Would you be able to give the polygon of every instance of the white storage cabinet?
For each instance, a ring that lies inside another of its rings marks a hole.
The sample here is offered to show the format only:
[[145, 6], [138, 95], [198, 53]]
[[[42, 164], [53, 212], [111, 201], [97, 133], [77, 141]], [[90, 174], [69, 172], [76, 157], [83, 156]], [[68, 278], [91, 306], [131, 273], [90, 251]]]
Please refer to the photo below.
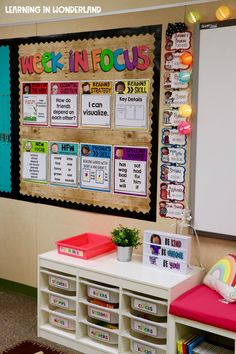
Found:
[[167, 316], [169, 303], [184, 292], [201, 282], [203, 275], [202, 271], [196, 268], [192, 269], [187, 275], [173, 273], [161, 270], [152, 269], [143, 265], [141, 256], [134, 255], [132, 262], [117, 262], [115, 253], [88, 260], [78, 259], [58, 254], [56, 250], [39, 255], [38, 267], [38, 336], [63, 345], [83, 353], [94, 354], [110, 353], [117, 354], [145, 353], [156, 354], [175, 354], [175, 349], [170, 345], [173, 334]]

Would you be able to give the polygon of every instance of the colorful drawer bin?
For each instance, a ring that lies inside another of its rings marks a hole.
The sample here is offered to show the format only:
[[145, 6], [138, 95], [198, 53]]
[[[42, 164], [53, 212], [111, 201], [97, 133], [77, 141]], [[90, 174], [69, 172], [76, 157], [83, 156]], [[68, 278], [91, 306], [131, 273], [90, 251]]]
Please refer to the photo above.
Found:
[[50, 286], [64, 290], [71, 291], [76, 291], [76, 284], [75, 280], [67, 279], [60, 276], [50, 275], [49, 276], [49, 284]]
[[87, 329], [88, 329], [88, 336], [96, 340], [97, 340], [111, 344], [118, 344], [118, 337], [117, 335], [102, 329], [89, 325]]
[[54, 306], [65, 309], [71, 311], [75, 311], [76, 309], [76, 302], [70, 299], [62, 297], [63, 296], [53, 295], [55, 294], [50, 294], [49, 297], [49, 303]]
[[160, 304], [152, 302], [152, 301], [141, 299], [135, 297], [131, 297], [131, 307], [135, 310], [149, 314], [150, 314], [161, 317], [163, 316], [167, 316], [167, 305]]
[[[52, 314], [50, 312], [49, 317], [49, 323], [54, 326], [57, 327], [67, 330], [73, 331], [74, 330], [76, 325], [75, 321], [67, 318], [63, 317], [63, 313], [62, 311], [62, 315]], [[57, 312], [59, 312], [58, 310]]]
[[114, 244], [111, 240], [111, 238], [103, 235], [94, 234], [90, 233], [83, 233], [83, 234], [75, 236], [56, 242], [58, 249], [58, 253], [77, 258], [88, 259], [110, 251], [112, 251], [116, 248]]
[[119, 317], [117, 313], [109, 312], [111, 311], [101, 309], [96, 307], [90, 306], [88, 306], [88, 316], [92, 318], [98, 319], [107, 322], [117, 324], [119, 321]]
[[134, 340], [131, 340], [130, 345], [130, 349], [132, 353], [147, 354], [158, 354], [158, 352], [156, 348], [150, 346], [139, 342]]
[[157, 323], [145, 320], [139, 319], [135, 319], [131, 318], [131, 327], [134, 332], [141, 333], [145, 335], [160, 339], [166, 339], [167, 333], [167, 332], [166, 328], [160, 327]]
[[114, 303], [118, 303], [119, 301], [119, 293], [113, 292], [112, 290], [100, 288], [99, 286], [95, 285], [94, 286], [88, 285], [87, 289], [87, 293], [89, 297], [94, 298], [96, 298], [106, 302]]

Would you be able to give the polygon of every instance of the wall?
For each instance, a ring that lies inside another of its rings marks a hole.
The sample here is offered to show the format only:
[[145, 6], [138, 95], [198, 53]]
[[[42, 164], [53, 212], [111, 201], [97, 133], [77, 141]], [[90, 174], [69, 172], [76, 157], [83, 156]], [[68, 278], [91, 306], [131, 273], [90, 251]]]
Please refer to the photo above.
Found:
[[[176, 232], [176, 221], [159, 218], [156, 223], [104, 215], [54, 207], [50, 206], [0, 198], [0, 273], [0, 277], [36, 287], [37, 254], [53, 249], [57, 240], [87, 231], [109, 234], [112, 228], [120, 224], [138, 228], [142, 231], [146, 229], [158, 229], [171, 232]], [[202, 12], [202, 22], [214, 20], [215, 9], [224, 2], [213, 2], [208, 4], [195, 5], [194, 7], [182, 7], [139, 13], [110, 16], [59, 22], [33, 24], [10, 27], [1, 27], [0, 38], [9, 38], [50, 34], [99, 30], [105, 29], [137, 26], [159, 24], [163, 24], [163, 44], [165, 31], [168, 22], [184, 22], [186, 13], [194, 8]], [[228, 252], [236, 253], [236, 242], [200, 237], [203, 262], [207, 269], [220, 257]], [[198, 260], [195, 239], [193, 242], [192, 263], [197, 264]], [[230, 6], [236, 18], [236, 5], [235, 0], [224, 1]], [[161, 88], [161, 101], [162, 103], [164, 90]], [[163, 87], [163, 77], [161, 77], [161, 87]]]

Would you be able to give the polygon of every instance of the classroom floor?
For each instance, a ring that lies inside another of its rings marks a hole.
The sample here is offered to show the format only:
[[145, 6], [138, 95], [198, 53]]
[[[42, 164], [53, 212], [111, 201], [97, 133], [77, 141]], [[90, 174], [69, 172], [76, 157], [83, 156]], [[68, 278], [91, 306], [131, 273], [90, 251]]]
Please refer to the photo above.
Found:
[[0, 353], [10, 347], [24, 340], [35, 340], [40, 343], [48, 345], [57, 350], [61, 351], [66, 354], [78, 354], [78, 352], [37, 337], [37, 302], [35, 298], [29, 297], [21, 294], [10, 292], [0, 289]]

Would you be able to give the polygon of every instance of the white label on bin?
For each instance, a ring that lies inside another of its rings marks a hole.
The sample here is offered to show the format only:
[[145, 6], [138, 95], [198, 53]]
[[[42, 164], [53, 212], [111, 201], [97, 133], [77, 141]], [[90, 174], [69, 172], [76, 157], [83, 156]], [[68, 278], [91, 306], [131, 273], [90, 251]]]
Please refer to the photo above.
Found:
[[143, 301], [138, 299], [134, 299], [134, 308], [138, 310], [152, 313], [156, 314], [157, 312], [157, 305], [153, 303], [145, 301]]
[[63, 279], [58, 277], [52, 276], [50, 276], [50, 285], [51, 285], [55, 287], [67, 289], [69, 288], [69, 284], [68, 280]]
[[94, 297], [105, 300], [110, 300], [110, 296], [109, 291], [107, 291], [100, 289], [92, 287], [89, 287], [89, 295], [92, 297]]
[[51, 324], [52, 324], [59, 327], [65, 328], [69, 328], [69, 321], [63, 318], [54, 316], [50, 316], [50, 320]]
[[147, 324], [143, 322], [138, 321], [134, 321], [134, 328], [135, 330], [143, 333], [147, 335], [156, 336], [157, 336], [157, 328], [154, 326]]
[[90, 308], [89, 306], [89, 315], [93, 317], [108, 321], [110, 321], [111, 317], [110, 313], [105, 311], [102, 311], [96, 308]]
[[133, 342], [133, 350], [135, 353], [152, 354], [156, 354], [156, 350], [155, 349], [145, 345], [141, 344], [137, 342]]
[[110, 342], [110, 337], [108, 332], [105, 332], [101, 330], [91, 327], [88, 328], [89, 332], [89, 336], [93, 337], [94, 338], [101, 340], [101, 341]]
[[74, 249], [72, 248], [61, 246], [60, 247], [60, 252], [71, 255], [76, 256], [83, 257], [84, 253], [83, 251]]
[[69, 308], [69, 301], [66, 299], [52, 295], [50, 295], [50, 304], [60, 307], [65, 308]]

